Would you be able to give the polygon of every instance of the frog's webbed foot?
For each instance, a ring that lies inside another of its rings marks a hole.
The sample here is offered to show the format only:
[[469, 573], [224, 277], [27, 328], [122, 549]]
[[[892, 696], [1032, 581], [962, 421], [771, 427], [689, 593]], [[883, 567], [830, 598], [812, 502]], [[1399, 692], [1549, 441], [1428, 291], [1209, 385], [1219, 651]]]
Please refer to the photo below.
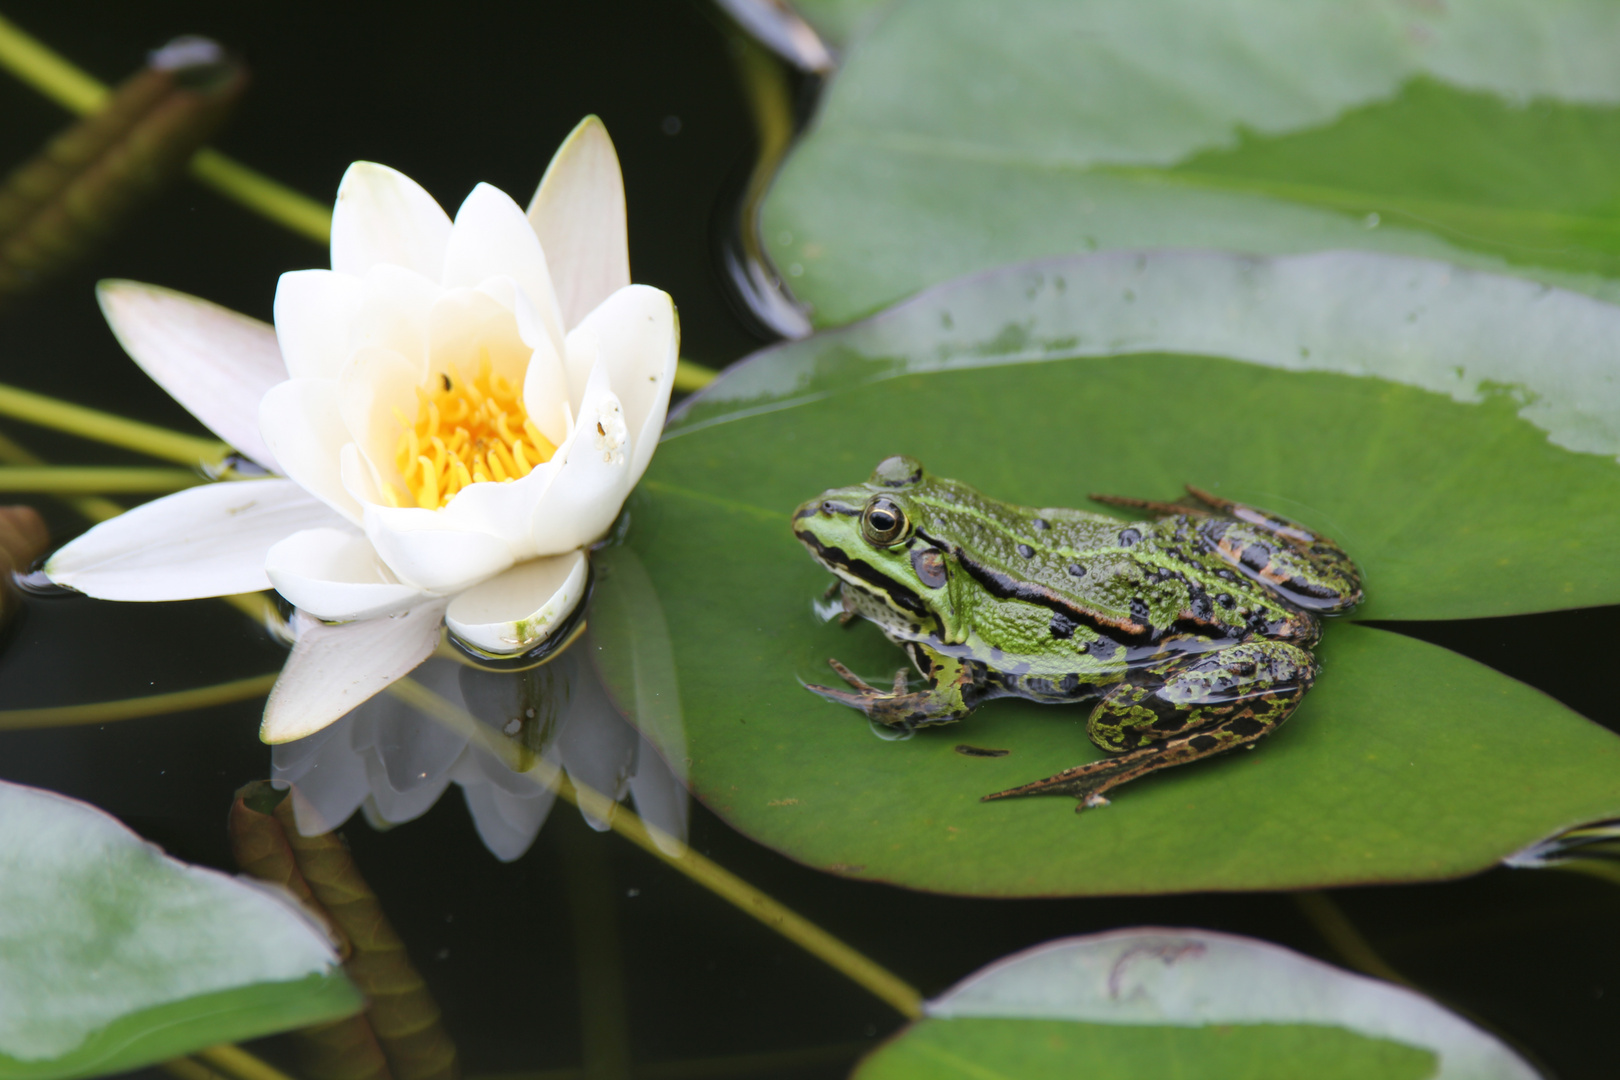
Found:
[[918, 727], [953, 722], [968, 712], [978, 703], [982, 672], [975, 666], [935, 656], [929, 655], [930, 686], [917, 692], [908, 692], [908, 670], [902, 667], [896, 671], [891, 690], [882, 690], [866, 682], [834, 658], [828, 663], [853, 690], [845, 690], [810, 684], [805, 688], [824, 698], [859, 710], [871, 720], [897, 729], [910, 730]]
[[1169, 751], [1169, 746], [1154, 746], [1069, 769], [1047, 778], [981, 797], [981, 802], [1037, 795], [1067, 795], [1077, 799], [1076, 814], [1091, 808], [1109, 805], [1109, 800], [1102, 794], [1107, 790], [1175, 762], [1157, 760]]
[[[868, 684], [846, 666], [834, 658], [829, 658], [828, 663], [839, 676], [866, 696], [876, 695], [882, 696], [886, 693]], [[899, 696], [905, 693], [908, 681], [907, 668], [901, 667], [895, 673], [891, 696]], [[841, 691], [832, 691], [822, 687], [812, 686], [808, 688], [824, 695], [848, 693]]]

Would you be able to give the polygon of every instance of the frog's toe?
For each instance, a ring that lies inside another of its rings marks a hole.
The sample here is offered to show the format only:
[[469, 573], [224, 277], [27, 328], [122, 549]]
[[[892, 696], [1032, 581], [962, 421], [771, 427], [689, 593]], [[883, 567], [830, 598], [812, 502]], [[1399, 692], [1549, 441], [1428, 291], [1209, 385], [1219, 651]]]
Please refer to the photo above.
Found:
[[867, 683], [840, 662], [833, 658], [829, 658], [828, 662], [830, 667], [846, 682], [859, 690], [872, 695], [882, 694], [881, 691]]
[[838, 689], [815, 684], [806, 684], [806, 689], [827, 700], [852, 707], [863, 712], [869, 712], [873, 698], [878, 696], [878, 692], [869, 687], [864, 690], [851, 691]]

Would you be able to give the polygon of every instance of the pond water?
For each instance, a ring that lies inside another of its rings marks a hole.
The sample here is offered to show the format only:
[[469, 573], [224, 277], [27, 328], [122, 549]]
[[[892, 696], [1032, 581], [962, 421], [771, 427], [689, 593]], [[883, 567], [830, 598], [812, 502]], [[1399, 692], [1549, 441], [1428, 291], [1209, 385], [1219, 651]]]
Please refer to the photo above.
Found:
[[[146, 50], [182, 33], [205, 33], [243, 54], [255, 79], [219, 148], [324, 202], [352, 159], [397, 166], [451, 206], [479, 180], [526, 197], [556, 145], [586, 112], [604, 117], [625, 166], [634, 279], [666, 289], [680, 306], [683, 357], [720, 368], [768, 342], [767, 332], [739, 299], [723, 267], [758, 142], [737, 67], [735, 32], [716, 9], [680, 0], [515, 6], [286, 3], [268, 7], [168, 1], [131, 4], [13, 5], [2, 13], [99, 77], [113, 82], [138, 66]], [[570, 805], [556, 804], [527, 854], [505, 863], [486, 850], [464, 800], [452, 790], [414, 821], [379, 830], [355, 815], [342, 832], [437, 1001], [468, 1077], [839, 1077], [905, 1020], [866, 990], [612, 833], [594, 831]], [[1456, 882], [1333, 890], [1331, 898], [1389, 967], [1567, 1080], [1612, 1076], [1613, 1034], [1620, 1022], [1620, 946], [1614, 885], [1575, 874], [1498, 869]], [[1347, 965], [1309, 906], [1287, 892], [997, 901], [928, 894], [821, 873], [753, 842], [695, 802], [687, 824], [692, 847], [932, 995], [994, 959], [1052, 938], [1129, 926], [1199, 927], [1244, 934]], [[326, 263], [322, 249], [184, 181], [140, 213], [92, 258], [0, 315], [0, 381], [191, 432], [202, 429], [124, 356], [95, 308], [94, 281], [119, 276], [181, 289], [267, 320], [278, 273]], [[271, 750], [257, 739], [260, 700], [183, 713], [62, 729], [0, 732], [0, 778], [66, 793], [104, 808], [179, 858], [235, 872], [225, 820], [236, 788], [271, 775]], [[286, 650], [260, 627], [218, 601], [122, 606], [76, 598], [31, 601], [0, 657], [0, 710], [93, 702], [206, 685], [276, 671]], [[1484, 620], [1381, 625], [1477, 658], [1619, 732], [1607, 679], [1619, 608]], [[61, 109], [10, 78], [0, 78], [0, 161], [21, 162], [68, 121]], [[7, 421], [0, 429], [54, 463], [145, 464], [138, 456]], [[62, 542], [85, 525], [63, 502], [32, 500]], [[299, 1058], [285, 1037], [251, 1044], [264, 1059], [295, 1070]], [[815, 80], [787, 76], [808, 107]]]

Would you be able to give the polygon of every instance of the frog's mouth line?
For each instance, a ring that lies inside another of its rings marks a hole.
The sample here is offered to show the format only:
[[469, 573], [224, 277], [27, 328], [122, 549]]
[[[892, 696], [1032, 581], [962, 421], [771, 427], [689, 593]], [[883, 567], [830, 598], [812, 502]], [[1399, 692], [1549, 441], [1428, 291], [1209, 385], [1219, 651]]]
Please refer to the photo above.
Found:
[[813, 556], [826, 567], [856, 587], [875, 595], [886, 597], [889, 603], [898, 610], [904, 610], [927, 622], [937, 623], [937, 617], [917, 593], [898, 584], [864, 561], [850, 557], [843, 549], [826, 545], [811, 533], [797, 533], [798, 537], [810, 550]]

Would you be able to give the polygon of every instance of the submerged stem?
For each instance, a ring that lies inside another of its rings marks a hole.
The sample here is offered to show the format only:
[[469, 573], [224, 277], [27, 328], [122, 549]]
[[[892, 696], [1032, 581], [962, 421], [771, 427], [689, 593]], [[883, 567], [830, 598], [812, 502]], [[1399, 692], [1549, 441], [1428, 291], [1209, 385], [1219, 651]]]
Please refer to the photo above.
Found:
[[181, 1057], [162, 1062], [160, 1066], [164, 1071], [180, 1080], [227, 1080], [222, 1074], [190, 1057]]
[[25, 466], [0, 466], [0, 492], [34, 492], [64, 495], [86, 493], [167, 493], [203, 483], [206, 479], [197, 473], [178, 469], [105, 466]]
[[577, 807], [583, 804], [597, 817], [607, 821], [615, 832], [828, 964], [911, 1020], [922, 1016], [922, 995], [902, 979], [834, 936], [694, 850], [679, 839], [651, 825], [601, 792], [572, 780], [543, 758], [525, 764], [515, 761], [515, 747], [467, 711], [407, 676], [391, 685], [388, 691], [452, 730], [480, 744], [537, 783], [554, 788], [559, 796]]
[[261, 697], [267, 694], [277, 678], [276, 672], [209, 686], [161, 694], [88, 704], [0, 711], [0, 731], [94, 724], [192, 710]]
[[717, 376], [717, 372], [711, 368], [683, 359], [678, 360], [673, 382], [673, 389], [684, 392], [692, 392], [707, 387]]
[[293, 1080], [288, 1075], [247, 1051], [230, 1044], [223, 1044], [196, 1052], [193, 1056], [236, 1080]]
[[[64, 501], [89, 520], [99, 523], [121, 514], [125, 508], [116, 502], [98, 495], [88, 495], [76, 497], [62, 497]], [[0, 462], [16, 465], [42, 465], [47, 463], [0, 431]]]
[[1319, 891], [1304, 891], [1293, 894], [1296, 904], [1318, 932], [1349, 966], [1362, 973], [1398, 985], [1412, 987], [1410, 982], [1384, 960], [1361, 934], [1340, 908], [1326, 893]]

